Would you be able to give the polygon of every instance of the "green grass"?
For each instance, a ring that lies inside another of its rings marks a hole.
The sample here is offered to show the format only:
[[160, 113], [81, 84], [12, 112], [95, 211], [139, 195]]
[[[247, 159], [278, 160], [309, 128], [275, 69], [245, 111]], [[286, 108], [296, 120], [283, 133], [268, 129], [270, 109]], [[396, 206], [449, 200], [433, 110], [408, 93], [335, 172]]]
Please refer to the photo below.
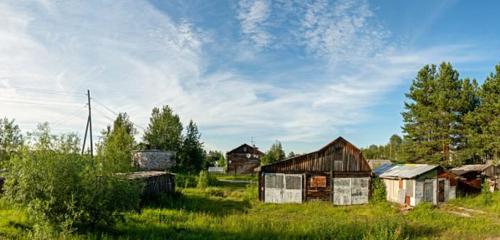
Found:
[[[333, 206], [327, 202], [310, 202], [303, 204], [265, 204], [256, 200], [257, 187], [240, 184], [225, 183], [220, 186], [207, 188], [203, 190], [194, 188], [180, 189], [180, 193], [172, 196], [163, 196], [145, 206], [140, 213], [127, 213], [123, 221], [118, 223], [112, 228], [98, 231], [61, 236], [66, 239], [483, 239], [500, 236], [500, 192], [493, 195], [493, 204], [488, 206], [482, 204], [481, 197], [458, 199], [437, 208], [429, 205], [421, 205], [411, 211], [402, 213], [397, 206], [385, 203], [370, 204], [358, 206]], [[31, 225], [21, 210], [13, 209], [4, 203], [0, 203], [0, 238], [26, 238]], [[465, 211], [469, 216], [459, 215]]]
[[215, 175], [218, 179], [229, 180], [235, 180], [252, 181], [257, 181], [258, 179], [258, 178], [255, 174], [254, 176], [250, 175], [230, 175], [232, 174], [224, 175], [217, 174]]

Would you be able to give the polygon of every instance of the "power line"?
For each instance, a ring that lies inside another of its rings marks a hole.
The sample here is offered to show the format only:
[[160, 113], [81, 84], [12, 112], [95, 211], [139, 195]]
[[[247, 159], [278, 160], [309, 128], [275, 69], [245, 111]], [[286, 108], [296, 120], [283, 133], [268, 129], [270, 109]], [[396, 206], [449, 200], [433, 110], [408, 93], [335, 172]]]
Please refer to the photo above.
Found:
[[[116, 117], [120, 114], [118, 113], [99, 101], [98, 101], [94, 98], [92, 98], [93, 101], [102, 107], [106, 110], [114, 115], [114, 117]], [[146, 127], [145, 129], [144, 127], [133, 122], [131, 122], [134, 126], [143, 130], [144, 131], [146, 131]], [[115, 119], [111, 120], [114, 121], [114, 120]]]
[[59, 102], [43, 101], [43, 102], [40, 100], [30, 101], [13, 99], [9, 98], [0, 98], [0, 101], [3, 103], [14, 103], [28, 105], [46, 105], [53, 106], [57, 105], [62, 106], [72, 106], [81, 105], [81, 103], [68, 102], [64, 102], [58, 101]]
[[35, 92], [37, 93], [53, 95], [76, 96], [86, 96], [83, 93], [74, 91], [67, 91], [48, 89], [39, 88], [27, 87], [21, 87], [15, 86], [13, 87], [0, 87], [2, 89], [21, 91]]
[[[60, 120], [53, 123], [51, 123], [55, 126], [58, 126], [68, 120], [74, 118], [76, 119], [78, 115], [80, 115], [85, 106], [82, 107], [77, 109], [77, 110], [70, 113], [64, 118]], [[81, 120], [83, 119], [79, 119], [77, 120]]]

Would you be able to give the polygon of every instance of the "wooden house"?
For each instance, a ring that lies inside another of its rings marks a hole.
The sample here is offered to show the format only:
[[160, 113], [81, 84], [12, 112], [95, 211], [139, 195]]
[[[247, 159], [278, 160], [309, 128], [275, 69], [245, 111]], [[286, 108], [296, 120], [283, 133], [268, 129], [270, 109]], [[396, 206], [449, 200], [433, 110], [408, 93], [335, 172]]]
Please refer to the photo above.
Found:
[[451, 169], [450, 171], [459, 176], [458, 181], [458, 190], [461, 195], [466, 195], [468, 194], [481, 193], [482, 183], [489, 184], [490, 191], [498, 191], [500, 187], [500, 166], [496, 166], [492, 164], [473, 164], [471, 165], [465, 165]]
[[287, 159], [267, 165], [261, 167], [259, 174], [259, 198], [261, 201], [274, 203], [301, 203], [307, 201], [316, 200], [329, 201], [336, 205], [342, 205], [361, 204], [368, 203], [370, 188], [371, 169], [359, 149], [340, 136], [339, 138], [333, 141], [317, 151]]
[[385, 164], [374, 170], [374, 174], [383, 180], [386, 188], [386, 197], [388, 201], [411, 206], [415, 206], [421, 202], [428, 202], [435, 205], [441, 202], [445, 202], [456, 197], [456, 187], [457, 183], [454, 175], [446, 171], [438, 165], [418, 164], [397, 164], [395, 165]]
[[226, 170], [228, 174], [254, 174], [254, 169], [260, 167], [260, 158], [265, 154], [259, 151], [257, 147], [246, 144], [242, 144], [242, 145], [226, 153], [227, 165], [227, 170]]

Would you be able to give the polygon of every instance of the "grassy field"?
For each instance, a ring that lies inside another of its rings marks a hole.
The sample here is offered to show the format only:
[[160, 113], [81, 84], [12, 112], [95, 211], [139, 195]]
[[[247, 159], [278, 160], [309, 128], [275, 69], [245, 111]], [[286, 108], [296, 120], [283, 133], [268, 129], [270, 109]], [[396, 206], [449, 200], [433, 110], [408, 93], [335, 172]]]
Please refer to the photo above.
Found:
[[[180, 193], [175, 196], [165, 196], [150, 203], [139, 213], [129, 213], [112, 229], [60, 236], [63, 239], [486, 239], [500, 238], [500, 193], [495, 193], [491, 206], [483, 206], [481, 197], [460, 199], [436, 208], [426, 205], [422, 205], [410, 211], [402, 211], [396, 206], [386, 203], [382, 203], [343, 207], [333, 206], [326, 202], [311, 202], [304, 204], [266, 204], [256, 201], [256, 186], [247, 186], [243, 184], [223, 183], [222, 186], [208, 188], [203, 190], [192, 188], [180, 189]], [[22, 210], [15, 210], [4, 202], [0, 202], [0, 238], [34, 238], [28, 234], [32, 226]]]

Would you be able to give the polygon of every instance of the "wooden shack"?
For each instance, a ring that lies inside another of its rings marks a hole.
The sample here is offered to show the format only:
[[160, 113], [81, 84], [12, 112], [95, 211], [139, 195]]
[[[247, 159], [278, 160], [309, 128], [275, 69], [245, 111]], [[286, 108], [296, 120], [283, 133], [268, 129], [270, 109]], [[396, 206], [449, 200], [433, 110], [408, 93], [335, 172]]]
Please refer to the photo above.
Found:
[[119, 175], [125, 175], [128, 180], [133, 181], [140, 181], [144, 183], [143, 194], [144, 197], [152, 196], [163, 193], [171, 192], [175, 192], [175, 175], [167, 171], [169, 169], [175, 166], [175, 153], [170, 151], [150, 150], [143, 150], [139, 151], [135, 151], [132, 156], [132, 165], [139, 171], [128, 173], [119, 173]]
[[368, 203], [370, 184], [371, 169], [359, 149], [340, 136], [333, 141], [317, 151], [294, 157], [267, 165], [261, 167], [259, 174], [259, 199], [264, 202], [281, 203], [300, 203], [313, 200], [329, 201], [336, 205], [342, 205], [361, 204]]
[[465, 165], [451, 169], [450, 171], [459, 176], [458, 181], [458, 190], [461, 195], [476, 194], [481, 192], [482, 184], [488, 184], [490, 191], [498, 191], [500, 187], [500, 167], [492, 164], [472, 164], [470, 165]]
[[171, 173], [163, 171], [141, 171], [137, 172], [133, 172], [126, 175], [127, 179], [134, 181], [141, 181], [144, 185], [142, 194], [145, 196], [150, 196], [158, 194], [171, 192], [175, 192], [175, 175]]
[[456, 176], [451, 173], [447, 172], [441, 167], [437, 165], [419, 164], [397, 164], [393, 165], [385, 164], [374, 170], [374, 174], [383, 180], [386, 188], [386, 198], [388, 201], [410, 206], [415, 206], [421, 202], [428, 202], [435, 205], [442, 202], [445, 202], [456, 197]]
[[259, 151], [257, 147], [246, 144], [243, 144], [238, 147], [226, 153], [227, 165], [227, 174], [254, 174], [254, 169], [260, 166], [260, 158], [265, 154]]

